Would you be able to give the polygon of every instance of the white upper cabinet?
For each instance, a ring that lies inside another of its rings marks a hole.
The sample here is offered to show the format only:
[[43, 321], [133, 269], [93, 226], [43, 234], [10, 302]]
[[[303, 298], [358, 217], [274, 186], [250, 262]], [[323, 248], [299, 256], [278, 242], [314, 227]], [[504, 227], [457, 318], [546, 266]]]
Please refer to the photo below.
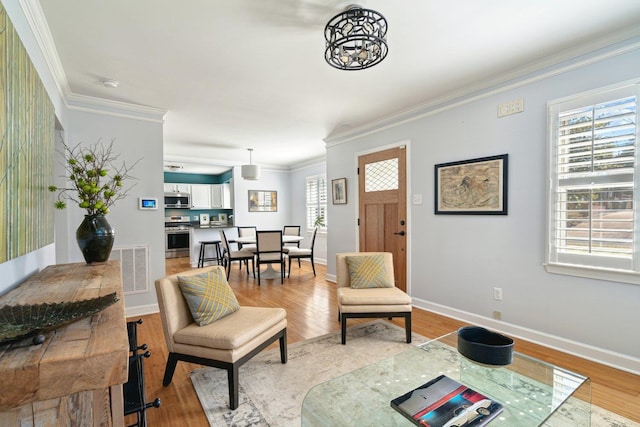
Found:
[[229, 183], [223, 184], [217, 184], [211, 185], [211, 194], [212, 208], [232, 209], [231, 187]]
[[211, 185], [205, 184], [191, 184], [191, 197], [192, 209], [212, 209], [211, 190]]
[[164, 192], [170, 192], [187, 193], [191, 193], [191, 184], [171, 183], [164, 183]]

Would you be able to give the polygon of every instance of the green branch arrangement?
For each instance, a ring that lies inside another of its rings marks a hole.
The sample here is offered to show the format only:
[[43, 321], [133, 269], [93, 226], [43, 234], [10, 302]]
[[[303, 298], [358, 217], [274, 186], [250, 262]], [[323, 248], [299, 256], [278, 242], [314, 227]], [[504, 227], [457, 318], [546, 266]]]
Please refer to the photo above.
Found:
[[84, 147], [79, 144], [70, 147], [63, 142], [63, 150], [59, 152], [65, 158], [64, 167], [67, 173], [64, 177], [70, 180], [72, 188], [59, 188], [54, 185], [49, 186], [49, 192], [58, 192], [54, 207], [58, 209], [65, 209], [67, 205], [66, 200], [75, 202], [81, 208], [86, 210], [88, 215], [109, 214], [109, 208], [118, 200], [125, 198], [134, 185], [124, 188], [124, 180], [137, 179], [129, 174], [141, 158], [128, 167], [124, 161], [118, 168], [113, 164], [120, 156], [113, 153], [113, 139], [108, 146], [102, 146], [100, 139], [98, 142], [88, 147]]

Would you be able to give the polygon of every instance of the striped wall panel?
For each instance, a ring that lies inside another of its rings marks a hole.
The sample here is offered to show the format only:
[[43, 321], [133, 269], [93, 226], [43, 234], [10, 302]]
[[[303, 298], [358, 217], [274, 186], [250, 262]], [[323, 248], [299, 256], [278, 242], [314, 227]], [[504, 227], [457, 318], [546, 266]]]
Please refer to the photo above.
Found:
[[53, 178], [54, 141], [55, 123], [54, 108], [39, 77], [6, 12], [0, 3], [0, 228], [0, 263], [26, 254], [53, 242], [53, 218], [51, 196], [47, 189]]

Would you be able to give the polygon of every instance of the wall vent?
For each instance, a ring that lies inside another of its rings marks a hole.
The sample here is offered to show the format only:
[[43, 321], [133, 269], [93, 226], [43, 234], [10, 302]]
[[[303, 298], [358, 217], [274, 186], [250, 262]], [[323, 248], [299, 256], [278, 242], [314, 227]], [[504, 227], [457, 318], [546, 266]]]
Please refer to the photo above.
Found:
[[116, 260], [120, 261], [121, 271], [121, 278], [125, 295], [149, 292], [149, 245], [142, 246], [114, 247], [111, 253], [110, 260]]

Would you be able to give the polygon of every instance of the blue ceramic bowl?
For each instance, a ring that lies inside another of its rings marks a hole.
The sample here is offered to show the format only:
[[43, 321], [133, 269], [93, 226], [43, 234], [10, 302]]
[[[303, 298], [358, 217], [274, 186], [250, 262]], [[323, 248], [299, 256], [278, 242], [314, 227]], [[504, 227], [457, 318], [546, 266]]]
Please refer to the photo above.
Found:
[[473, 361], [484, 364], [502, 366], [512, 363], [513, 354], [514, 340], [510, 338], [495, 332], [490, 331], [484, 328], [476, 326], [461, 327], [458, 331], [458, 349], [459, 353]]

